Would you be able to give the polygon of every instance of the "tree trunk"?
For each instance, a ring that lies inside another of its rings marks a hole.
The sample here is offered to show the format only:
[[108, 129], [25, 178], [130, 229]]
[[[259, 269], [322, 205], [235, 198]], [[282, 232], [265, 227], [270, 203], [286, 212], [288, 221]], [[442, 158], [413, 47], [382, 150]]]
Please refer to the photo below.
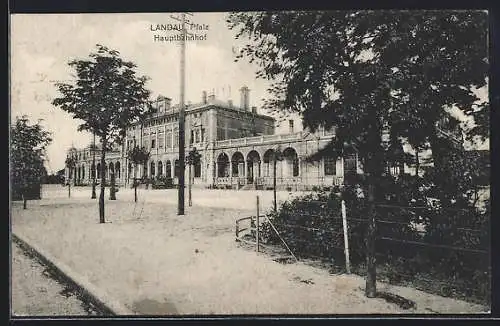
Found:
[[369, 206], [368, 219], [368, 225], [366, 241], [366, 247], [367, 271], [365, 293], [366, 297], [371, 298], [376, 297], [376, 255], [375, 247], [376, 227], [376, 218], [375, 220], [376, 210], [374, 200], [374, 191], [373, 180], [369, 181], [368, 192], [368, 202]]
[[137, 202], [137, 177], [136, 179], [137, 171], [137, 164], [134, 164], [134, 175], [133, 179], [134, 191], [134, 198], [136, 204]]
[[68, 182], [68, 198], [71, 198], [71, 171], [70, 169], [68, 176], [69, 176], [68, 179], [69, 179]]
[[385, 165], [384, 152], [382, 141], [382, 123], [377, 123], [368, 130], [369, 152], [365, 154], [365, 162], [366, 187], [368, 206], [367, 214], [368, 218], [367, 232], [365, 241], [366, 245], [366, 270], [367, 272], [365, 290], [365, 296], [369, 298], [373, 298], [377, 296], [376, 283], [376, 239], [377, 235], [376, 224], [377, 211], [376, 202], [385, 200], [385, 189], [379, 186], [383, 178]]
[[418, 180], [419, 176], [419, 170], [420, 166], [419, 155], [419, 151], [417, 147], [415, 155], [416, 163], [416, 168], [415, 166], [416, 172], [416, 177]]
[[105, 155], [106, 141], [103, 136], [102, 142], [101, 157], [101, 185], [100, 189], [99, 206], [99, 211], [100, 223], [105, 223], [105, 205], [104, 201], [105, 191], [105, 184], [106, 180], [105, 169]]
[[444, 149], [444, 145], [442, 140], [438, 138], [435, 130], [434, 134], [430, 136], [430, 144], [431, 148], [434, 171], [438, 172], [441, 177], [436, 178], [435, 183], [437, 187], [438, 192], [438, 198], [442, 206], [445, 207], [449, 206], [450, 202], [448, 197], [446, 194], [448, 186], [445, 181], [444, 174], [446, 170], [446, 157]]
[[23, 191], [21, 195], [22, 196], [23, 204], [23, 209], [26, 209], [27, 207], [27, 201], [24, 191]]

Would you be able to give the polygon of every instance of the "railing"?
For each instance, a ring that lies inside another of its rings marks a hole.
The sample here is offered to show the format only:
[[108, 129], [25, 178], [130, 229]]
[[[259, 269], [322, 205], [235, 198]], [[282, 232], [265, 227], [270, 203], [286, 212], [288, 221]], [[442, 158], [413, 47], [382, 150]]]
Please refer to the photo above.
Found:
[[[484, 301], [489, 300], [490, 286], [490, 242], [489, 215], [480, 213], [473, 209], [434, 208], [427, 206], [403, 206], [387, 203], [374, 203], [375, 212], [374, 245], [371, 252], [367, 251], [366, 242], [368, 235], [369, 210], [366, 201], [354, 201], [345, 206], [338, 201], [294, 200], [279, 209], [279, 215], [271, 219], [279, 232], [295, 253], [304, 258], [338, 262], [349, 261], [358, 273], [365, 273], [363, 266], [367, 255], [376, 258], [377, 278], [399, 285], [409, 282], [418, 288], [435, 293], [448, 296], [452, 292]], [[277, 238], [266, 244], [279, 243]]]
[[250, 137], [231, 139], [222, 140], [216, 141], [216, 146], [220, 147], [229, 146], [243, 145], [252, 144], [265, 144], [265, 143], [288, 140], [298, 140], [302, 139], [303, 133], [302, 131], [297, 133], [289, 134], [265, 135]]
[[243, 238], [246, 236], [253, 236], [251, 237], [255, 239], [255, 234], [257, 230], [256, 225], [255, 227], [256, 220], [256, 216], [247, 216], [249, 217], [244, 217], [237, 220], [236, 221], [236, 227], [235, 231], [236, 241], [239, 241], [253, 245], [256, 245], [256, 241], [250, 240]]
[[215, 178], [215, 180], [216, 184], [223, 185], [228, 185], [232, 184], [231, 179], [230, 177], [219, 177]]

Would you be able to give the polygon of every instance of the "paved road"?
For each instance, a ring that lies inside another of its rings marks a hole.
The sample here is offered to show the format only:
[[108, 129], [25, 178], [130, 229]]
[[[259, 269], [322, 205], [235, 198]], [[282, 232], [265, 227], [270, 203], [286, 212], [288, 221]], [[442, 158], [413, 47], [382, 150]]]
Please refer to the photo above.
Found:
[[12, 290], [11, 312], [13, 317], [30, 316], [80, 316], [99, 315], [96, 311], [81, 301], [63, 285], [59, 283], [50, 276], [46, 268], [33, 258], [28, 256], [18, 245], [13, 243], [12, 246], [12, 265], [11, 292]]

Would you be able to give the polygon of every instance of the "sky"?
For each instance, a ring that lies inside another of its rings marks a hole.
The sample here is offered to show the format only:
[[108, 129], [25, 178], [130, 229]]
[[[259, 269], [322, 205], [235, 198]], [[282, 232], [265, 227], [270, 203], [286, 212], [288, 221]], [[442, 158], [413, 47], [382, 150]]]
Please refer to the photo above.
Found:
[[[72, 78], [68, 63], [72, 59], [84, 59], [100, 44], [119, 51], [123, 59], [136, 62], [138, 74], [150, 77], [147, 87], [155, 98], [160, 94], [171, 98], [173, 103], [179, 103], [180, 87], [180, 47], [178, 42], [155, 42], [154, 36], [173, 36], [176, 31], [151, 31], [159, 24], [179, 24], [171, 17], [179, 14], [161, 13], [140, 13], [116, 14], [21, 14], [11, 15], [10, 61], [11, 69], [11, 122], [15, 121], [16, 116], [27, 115], [32, 122], [42, 119], [41, 124], [52, 133], [53, 140], [47, 149], [47, 169], [50, 174], [64, 167], [66, 150], [72, 146], [83, 147], [89, 145], [92, 138], [89, 133], [76, 131], [80, 121], [72, 119], [71, 115], [52, 105], [51, 100], [59, 95], [54, 84], [59, 81], [69, 82]], [[254, 77], [258, 66], [245, 60], [234, 62], [235, 52], [244, 45], [246, 39], [236, 40], [234, 36], [235, 32], [228, 29], [225, 21], [226, 13], [194, 13], [189, 19], [194, 23], [208, 26], [208, 30], [194, 31], [199, 36], [206, 34], [206, 40], [188, 41], [186, 49], [186, 102], [200, 102], [202, 91], [215, 92], [218, 99], [231, 100], [239, 106], [239, 90], [244, 84], [250, 88], [250, 106], [261, 107], [262, 101], [267, 95], [268, 82]], [[477, 94], [482, 98], [487, 98], [487, 87]], [[286, 124], [277, 128], [277, 133], [286, 132]], [[297, 129], [301, 126], [300, 119], [295, 117]]]
[[[42, 118], [41, 124], [52, 133], [53, 142], [47, 149], [48, 162], [45, 163], [50, 174], [64, 167], [65, 152], [70, 146], [82, 147], [89, 144], [92, 138], [90, 134], [76, 131], [81, 122], [72, 119], [71, 115], [52, 105], [51, 100], [59, 95], [54, 84], [58, 81], [70, 81], [72, 72], [67, 65], [71, 59], [86, 58], [98, 43], [119, 51], [122, 58], [137, 63], [137, 73], [150, 77], [147, 87], [155, 98], [160, 94], [171, 98], [174, 103], [178, 103], [180, 94], [180, 49], [179, 42], [154, 42], [154, 35], [169, 36], [175, 35], [175, 31], [151, 31], [159, 24], [179, 24], [172, 17], [180, 14], [158, 13], [144, 14], [132, 13], [130, 14], [27, 14], [11, 16], [11, 121], [15, 121], [15, 117], [26, 114], [33, 123]], [[186, 102], [200, 103], [203, 89], [210, 93], [215, 90], [217, 98], [226, 100], [231, 98], [235, 104], [239, 106], [239, 90], [244, 84], [250, 88], [250, 106], [260, 107], [269, 85], [263, 80], [255, 78], [256, 66], [245, 61], [234, 62], [234, 51], [242, 46], [244, 42], [234, 38], [234, 32], [228, 29], [225, 20], [225, 13], [195, 13], [187, 18], [199, 25], [208, 25], [208, 30], [191, 31], [200, 36], [207, 34], [206, 40], [188, 41], [186, 48]]]

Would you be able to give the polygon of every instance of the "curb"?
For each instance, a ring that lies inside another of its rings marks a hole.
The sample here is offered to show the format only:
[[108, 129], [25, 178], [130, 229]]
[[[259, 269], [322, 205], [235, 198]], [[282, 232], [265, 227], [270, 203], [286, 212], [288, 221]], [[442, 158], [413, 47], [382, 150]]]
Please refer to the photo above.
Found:
[[137, 315], [135, 313], [113, 298], [111, 298], [108, 294], [91, 284], [84, 276], [80, 275], [48, 253], [41, 249], [34, 246], [18, 235], [17, 235], [12, 232], [12, 241], [16, 243], [24, 249], [32, 253], [58, 276], [65, 282], [73, 287], [82, 295], [83, 299], [97, 307], [104, 315], [123, 316], [128, 316]]

